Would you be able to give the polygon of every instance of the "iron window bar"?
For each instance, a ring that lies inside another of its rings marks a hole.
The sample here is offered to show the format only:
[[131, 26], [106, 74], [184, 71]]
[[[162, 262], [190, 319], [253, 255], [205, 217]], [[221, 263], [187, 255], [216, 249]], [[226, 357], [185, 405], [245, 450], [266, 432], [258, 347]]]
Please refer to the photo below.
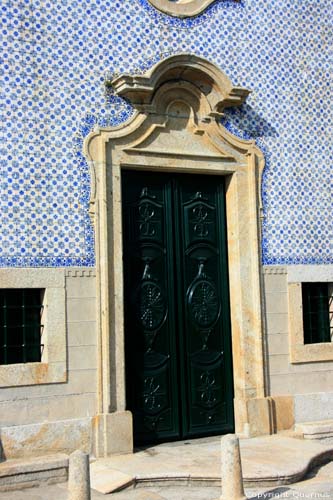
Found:
[[42, 298], [42, 289], [2, 289], [0, 292], [0, 364], [8, 364], [34, 362], [40, 362], [44, 347], [41, 341], [44, 326], [41, 321], [43, 310]]
[[329, 283], [302, 283], [303, 314], [304, 336], [304, 344], [331, 342], [333, 338], [333, 286]]

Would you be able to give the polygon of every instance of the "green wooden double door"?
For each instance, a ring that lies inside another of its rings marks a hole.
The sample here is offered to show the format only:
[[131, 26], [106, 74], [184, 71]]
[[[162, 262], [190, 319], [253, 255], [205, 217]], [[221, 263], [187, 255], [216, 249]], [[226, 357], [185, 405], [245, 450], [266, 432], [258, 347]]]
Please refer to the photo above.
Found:
[[127, 408], [132, 411], [134, 420], [134, 438], [136, 443], [154, 442], [233, 432], [233, 392], [226, 243], [224, 182], [222, 177], [125, 171], [122, 176], [124, 267], [125, 329]]

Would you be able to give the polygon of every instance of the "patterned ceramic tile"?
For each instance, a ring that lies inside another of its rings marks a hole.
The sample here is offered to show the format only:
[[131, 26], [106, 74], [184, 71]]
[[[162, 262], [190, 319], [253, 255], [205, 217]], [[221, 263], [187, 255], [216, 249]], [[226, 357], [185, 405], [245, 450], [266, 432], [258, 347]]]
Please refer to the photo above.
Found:
[[116, 125], [127, 119], [133, 112], [127, 103], [105, 91], [104, 81], [119, 72], [142, 72], [160, 59], [177, 52], [189, 52], [208, 58], [226, 72], [234, 84], [250, 88], [254, 91], [242, 108], [228, 112], [225, 123], [229, 130], [241, 136], [255, 138], [266, 155], [266, 167], [263, 182], [264, 213], [263, 232], [263, 261], [267, 264], [308, 263], [333, 263], [332, 164], [332, 106], [331, 93], [332, 71], [331, 34], [332, 0], [269, 0], [218, 0], [199, 17], [182, 20], [169, 17], [159, 12], [146, 0], [1, 0], [0, 43], [1, 48], [0, 73], [0, 262], [0, 266], [53, 266], [94, 265], [93, 233], [88, 214], [89, 186], [89, 169], [81, 153], [83, 139], [95, 125]]

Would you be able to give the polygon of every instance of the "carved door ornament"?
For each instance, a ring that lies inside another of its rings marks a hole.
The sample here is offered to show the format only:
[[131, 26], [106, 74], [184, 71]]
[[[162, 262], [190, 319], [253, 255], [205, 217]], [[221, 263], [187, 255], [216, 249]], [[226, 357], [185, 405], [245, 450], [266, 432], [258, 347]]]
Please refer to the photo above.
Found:
[[181, 18], [188, 17], [192, 17], [197, 15], [201, 13], [211, 4], [216, 0], [149, 0], [150, 3], [156, 8], [164, 13], [172, 16]]

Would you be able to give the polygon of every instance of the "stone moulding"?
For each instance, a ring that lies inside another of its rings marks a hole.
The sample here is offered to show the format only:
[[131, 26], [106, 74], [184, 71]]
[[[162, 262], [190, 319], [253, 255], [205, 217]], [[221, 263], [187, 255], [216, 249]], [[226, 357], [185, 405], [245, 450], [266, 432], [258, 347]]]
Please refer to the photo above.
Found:
[[95, 268], [89, 269], [85, 269], [79, 268], [77, 269], [73, 268], [71, 269], [65, 269], [65, 275], [66, 279], [68, 277], [72, 278], [77, 277], [84, 277], [88, 278], [97, 276], [96, 275], [96, 271]]
[[275, 266], [263, 266], [263, 273], [267, 275], [273, 274], [271, 275], [282, 274], [287, 274], [287, 267]]
[[215, 0], [163, 0], [148, 0], [154, 7], [164, 13], [174, 17], [184, 18], [185, 17], [192, 17], [197, 15], [203, 12], [208, 6], [212, 4]]
[[[126, 393], [124, 343], [123, 262], [121, 207], [121, 174], [123, 169], [225, 176], [226, 195], [232, 343], [234, 372], [235, 414], [236, 431], [240, 433], [246, 428], [250, 435], [270, 433], [270, 408], [266, 393], [264, 376], [260, 254], [260, 188], [265, 159], [253, 140], [240, 139], [229, 132], [219, 121], [225, 107], [242, 105], [249, 93], [248, 89], [233, 86], [229, 78], [216, 66], [202, 58], [188, 54], [178, 54], [165, 59], [141, 76], [124, 74], [114, 79], [112, 83], [115, 93], [128, 99], [137, 110], [128, 121], [119, 126], [94, 130], [84, 141], [84, 152], [89, 162], [95, 187], [92, 191], [91, 204], [95, 227], [97, 275], [99, 349], [98, 402], [95, 447], [96, 456], [105, 456], [113, 452], [113, 444], [116, 440], [122, 452], [129, 451], [132, 435], [130, 414], [126, 411]], [[124, 442], [120, 444], [115, 423], [124, 425], [122, 437]], [[258, 413], [262, 418], [258, 423]]]
[[197, 56], [186, 54], [179, 54], [167, 58], [152, 67], [148, 72], [143, 75], [135, 75], [123, 74], [112, 80], [111, 84], [116, 94], [120, 96], [128, 99], [135, 108], [141, 111], [154, 112], [154, 96], [157, 89], [165, 83], [170, 81], [179, 82], [187, 81], [199, 87], [207, 99], [210, 106], [210, 117], [222, 115], [224, 108], [242, 105], [251, 90], [241, 87], [235, 87], [227, 76], [218, 68], [213, 64], [204, 59]]

